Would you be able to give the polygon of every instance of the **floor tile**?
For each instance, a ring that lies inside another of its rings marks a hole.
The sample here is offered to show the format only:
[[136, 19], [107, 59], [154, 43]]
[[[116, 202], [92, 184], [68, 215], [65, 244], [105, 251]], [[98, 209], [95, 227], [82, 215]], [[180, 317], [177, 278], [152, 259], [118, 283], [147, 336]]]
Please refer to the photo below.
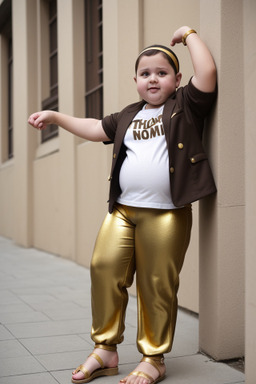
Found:
[[0, 340], [7, 340], [14, 339], [14, 336], [10, 333], [8, 329], [7, 329], [2, 325], [0, 325]]
[[22, 302], [17, 296], [8, 290], [0, 290], [0, 305], [8, 304], [21, 304]]
[[27, 338], [36, 337], [53, 336], [74, 334], [81, 333], [85, 332], [85, 323], [84, 318], [80, 320], [60, 321], [51, 321], [36, 323], [31, 323], [9, 324], [5, 327], [17, 338]]
[[[58, 384], [59, 382], [54, 378], [52, 374], [48, 373], [36, 373], [36, 374], [14, 376], [12, 376], [1, 378], [0, 379], [0, 384], [50, 384]], [[69, 382], [67, 381], [64, 383], [66, 384]]]
[[204, 356], [200, 354], [189, 356], [183, 356], [178, 358], [174, 358], [166, 359], [167, 371], [168, 378], [177, 384], [231, 384], [239, 382], [244, 380], [244, 375], [240, 372], [236, 370], [231, 368], [225, 364], [215, 362]]
[[23, 347], [18, 340], [3, 340], [5, 341], [0, 341], [0, 360], [4, 359], [5, 358], [14, 358], [22, 356], [27, 356], [30, 354], [29, 353], [26, 348]]
[[50, 354], [61, 352], [67, 352], [83, 350], [86, 348], [90, 348], [90, 345], [82, 338], [76, 335], [66, 335], [62, 336], [57, 336], [38, 338], [24, 339], [20, 339], [20, 342], [25, 346], [27, 350], [29, 350], [31, 354], [35, 355]]
[[40, 310], [50, 319], [55, 321], [62, 320], [82, 319], [91, 318], [91, 312], [85, 308], [83, 308], [75, 303], [69, 302], [57, 301], [59, 302], [47, 302], [41, 303], [37, 302], [30, 305], [36, 310]]
[[90, 347], [85, 347], [88, 348], [83, 350], [77, 351], [71, 351], [62, 353], [58, 353], [43, 355], [37, 355], [36, 357], [40, 363], [41, 364], [45, 367], [47, 371], [51, 371], [68, 370], [71, 372], [73, 370], [78, 366], [84, 362], [87, 357], [92, 351]]
[[0, 315], [1, 323], [4, 324], [10, 324], [25, 323], [49, 321], [49, 317], [44, 314], [40, 312], [34, 311], [30, 311], [28, 312], [15, 312], [3, 313]]
[[8, 313], [13, 313], [15, 314], [21, 312], [32, 312], [33, 310], [31, 307], [24, 303], [20, 303], [16, 304], [10, 304], [0, 305], [0, 317], [2, 313], [3, 314]]
[[34, 357], [30, 356], [25, 356], [23, 357], [7, 358], [1, 359], [0, 366], [0, 377], [5, 377], [19, 375], [34, 373], [36, 373], [45, 372], [46, 370]]

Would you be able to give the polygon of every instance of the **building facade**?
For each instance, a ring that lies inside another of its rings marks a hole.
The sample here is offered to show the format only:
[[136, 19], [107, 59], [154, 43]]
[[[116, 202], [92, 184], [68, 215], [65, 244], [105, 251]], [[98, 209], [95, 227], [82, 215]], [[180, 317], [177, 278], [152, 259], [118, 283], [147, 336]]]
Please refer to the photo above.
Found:
[[[98, 230], [107, 210], [108, 190], [108, 174], [111, 162], [111, 148], [100, 143], [91, 143], [76, 137], [53, 125], [42, 134], [27, 125], [28, 116], [34, 111], [49, 108], [80, 117], [88, 116], [98, 118], [121, 109], [138, 98], [133, 78], [136, 57], [142, 48], [154, 43], [169, 45], [173, 31], [182, 25], [188, 25], [197, 30], [208, 45], [215, 59], [218, 71], [218, 101], [207, 123], [205, 141], [218, 189], [217, 194], [193, 205], [194, 222], [191, 242], [182, 273], [179, 300], [180, 305], [200, 315], [199, 348], [217, 360], [231, 359], [243, 356], [246, 350], [246, 383], [253, 384], [256, 376], [254, 358], [256, 351], [256, 303], [255, 294], [256, 249], [255, 230], [256, 205], [253, 193], [255, 189], [254, 156], [255, 131], [253, 127], [256, 111], [252, 84], [256, 85], [255, 46], [253, 36], [256, 5], [255, 0], [128, 0], [0, 0], [0, 235], [10, 238], [20, 246], [37, 248], [70, 259], [88, 268]], [[193, 72], [187, 48], [180, 45], [174, 48], [180, 60], [183, 75], [182, 84], [186, 84]]]

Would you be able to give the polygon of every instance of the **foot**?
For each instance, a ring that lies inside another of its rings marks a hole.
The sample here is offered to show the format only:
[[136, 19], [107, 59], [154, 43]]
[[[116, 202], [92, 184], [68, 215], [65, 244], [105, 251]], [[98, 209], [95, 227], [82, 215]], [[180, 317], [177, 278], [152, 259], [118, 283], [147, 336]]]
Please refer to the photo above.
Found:
[[[160, 381], [164, 378], [166, 370], [166, 368], [164, 362], [158, 363], [157, 364], [158, 368], [148, 362], [142, 361], [140, 363], [132, 373], [120, 381], [119, 384], [149, 384]], [[140, 372], [151, 377], [151, 379], [140, 376], [136, 374], [136, 373]]]
[[[117, 366], [118, 364], [118, 355], [116, 351], [112, 351], [104, 350], [100, 348], [95, 348], [94, 351], [102, 360], [105, 368], [113, 368]], [[83, 364], [82, 364], [85, 369], [91, 374], [92, 373], [96, 370], [100, 368], [101, 368], [100, 364], [93, 356], [89, 356]], [[77, 373], [76, 374], [74, 370], [72, 373], [72, 379], [75, 380], [83, 380], [84, 378], [84, 374], [81, 370]]]

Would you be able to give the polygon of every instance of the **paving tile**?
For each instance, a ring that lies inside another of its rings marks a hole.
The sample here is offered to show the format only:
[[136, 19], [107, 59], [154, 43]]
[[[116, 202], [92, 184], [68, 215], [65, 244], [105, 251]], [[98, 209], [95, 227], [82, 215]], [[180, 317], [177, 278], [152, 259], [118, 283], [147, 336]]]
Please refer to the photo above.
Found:
[[123, 344], [130, 344], [135, 345], [136, 341], [137, 329], [137, 327], [134, 327], [127, 325], [126, 326], [124, 334], [124, 339]]
[[[35, 373], [37, 374], [24, 375], [16, 376], [12, 376], [1, 378], [0, 379], [0, 384], [36, 384], [55, 384], [60, 383], [49, 373]], [[67, 384], [67, 380], [66, 383], [64, 384]]]
[[0, 305], [7, 304], [19, 304], [23, 302], [14, 294], [8, 290], [0, 290]]
[[90, 348], [89, 344], [81, 337], [74, 335], [67, 335], [62, 336], [57, 336], [38, 338], [24, 339], [20, 339], [20, 342], [25, 346], [27, 350], [29, 350], [31, 354], [35, 355], [50, 354], [61, 352], [76, 351], [83, 350], [86, 348]]
[[71, 302], [72, 301], [80, 306], [85, 308], [89, 311], [91, 311], [91, 301], [90, 292], [88, 288], [85, 291], [86, 296], [77, 295], [73, 295], [73, 298], [71, 298]]
[[49, 336], [68, 335], [82, 333], [84, 333], [85, 329], [85, 320], [71, 320], [69, 321], [54, 321], [56, 322], [51, 321], [36, 323], [31, 323], [9, 324], [5, 327], [17, 338], [23, 338], [40, 337]]
[[53, 302], [39, 303], [32, 303], [31, 305], [35, 310], [39, 310], [43, 312], [50, 319], [55, 320], [53, 321], [63, 320], [82, 319], [91, 318], [91, 313], [90, 309], [83, 308], [76, 304], [77, 303], [67, 302], [62, 302], [58, 301], [57, 303]]
[[120, 365], [123, 365], [132, 364], [134, 369], [137, 364], [141, 360], [142, 356], [138, 351], [136, 345], [122, 345], [122, 343], [118, 349], [119, 357], [119, 361]]
[[44, 314], [40, 312], [35, 311], [31, 311], [29, 312], [18, 312], [12, 313], [14, 312], [9, 313], [5, 313], [0, 315], [0, 319], [2, 324], [13, 324], [31, 322], [38, 322], [49, 321], [49, 317]]
[[65, 370], [69, 369], [71, 373], [71, 371], [75, 369], [75, 368], [85, 361], [86, 357], [92, 352], [91, 348], [90, 348], [78, 351], [72, 351], [61, 353], [57, 353], [45, 355], [38, 355], [36, 356], [39, 362], [45, 367], [47, 371], [52, 371]]
[[135, 306], [136, 305], [137, 305], [134, 298], [131, 298], [129, 301], [126, 312], [126, 315], [125, 320], [126, 326], [131, 325], [129, 326], [137, 327], [137, 310]]
[[180, 358], [170, 358], [165, 360], [167, 368], [167, 374], [170, 379], [177, 384], [206, 384], [232, 384], [240, 382], [244, 382], [245, 378], [243, 373], [231, 368], [225, 364], [215, 362], [211, 360], [207, 357], [200, 354], [195, 355], [179, 357]]
[[79, 334], [79, 338], [80, 337], [84, 340], [92, 347], [94, 346], [94, 342], [92, 341], [89, 329], [89, 326], [88, 328], [88, 333]]
[[17, 274], [17, 277], [15, 277], [14, 281], [9, 281], [5, 283], [0, 282], [0, 289], [4, 287], [4, 288], [11, 289], [19, 289], [28, 288], [32, 289], [41, 287], [51, 283], [49, 283], [49, 281], [43, 278], [37, 278], [35, 277], [31, 278], [30, 274], [26, 273], [27, 274], [22, 277]]
[[[55, 297], [59, 299], [63, 296], [64, 300], [66, 299], [67, 295], [69, 295], [72, 290], [68, 287], [64, 286], [66, 285], [60, 286], [61, 285], [53, 286], [53, 285], [49, 287], [47, 285], [45, 286], [38, 287], [33, 289], [33, 294], [50, 294]], [[19, 295], [31, 295], [31, 290], [28, 286], [23, 288], [12, 288], [11, 290], [14, 294]]]
[[46, 370], [34, 357], [30, 356], [26, 356], [22, 357], [8, 358], [1, 359], [0, 366], [0, 377], [3, 377], [19, 375], [34, 373], [45, 372]]
[[7, 313], [13, 313], [13, 314], [21, 312], [32, 312], [33, 310], [31, 307], [24, 303], [20, 303], [16, 304], [12, 304], [0, 305], [0, 318], [1, 320], [1, 315]]
[[21, 300], [28, 304], [38, 303], [40, 305], [41, 303], [45, 303], [54, 302], [55, 304], [58, 303], [58, 300], [54, 297], [52, 295], [46, 294], [33, 294], [35, 293], [28, 295], [22, 295], [20, 296]]
[[0, 340], [7, 340], [14, 339], [14, 336], [2, 325], [0, 325]]
[[53, 287], [51, 290], [47, 290], [58, 299], [61, 301], [73, 301], [77, 299], [79, 300], [81, 299], [83, 303], [89, 301], [89, 305], [90, 303], [90, 290], [88, 284], [84, 285], [86, 286], [80, 288], [78, 286], [74, 288], [68, 287], [59, 287], [61, 286]]
[[173, 346], [171, 354], [172, 357], [184, 356], [188, 355], [197, 354], [198, 350], [199, 350], [198, 343], [199, 338], [198, 319], [195, 315], [192, 315], [180, 309], [178, 312], [176, 329], [175, 333]]
[[29, 353], [26, 348], [25, 348], [16, 340], [3, 340], [5, 341], [0, 341], [0, 360], [4, 359], [5, 358], [13, 358], [23, 356], [27, 356], [30, 354]]
[[[60, 371], [52, 371], [51, 373], [54, 378], [56, 378], [57, 382], [60, 384], [64, 384], [71, 383], [72, 371], [70, 370], [62, 370]], [[46, 384], [45, 382], [44, 384]], [[1, 381], [0, 383], [1, 384]]]

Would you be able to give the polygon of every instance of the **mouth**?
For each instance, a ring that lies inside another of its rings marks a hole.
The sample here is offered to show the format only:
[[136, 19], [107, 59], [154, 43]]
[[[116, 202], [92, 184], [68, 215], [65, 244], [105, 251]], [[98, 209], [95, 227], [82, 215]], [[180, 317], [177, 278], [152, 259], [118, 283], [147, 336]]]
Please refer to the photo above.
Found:
[[160, 89], [157, 87], [151, 87], [147, 90], [150, 92], [154, 93], [158, 91]]

